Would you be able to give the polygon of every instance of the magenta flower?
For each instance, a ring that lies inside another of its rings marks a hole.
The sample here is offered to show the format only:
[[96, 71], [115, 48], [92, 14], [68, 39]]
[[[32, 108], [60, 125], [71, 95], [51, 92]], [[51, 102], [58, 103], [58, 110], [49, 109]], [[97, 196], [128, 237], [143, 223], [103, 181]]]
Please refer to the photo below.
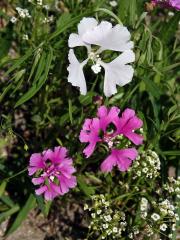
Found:
[[98, 142], [107, 143], [108, 149], [112, 152], [107, 159], [102, 163], [101, 168], [102, 171], [111, 171], [113, 166], [117, 165], [120, 170], [124, 171], [128, 169], [132, 162], [137, 156], [137, 152], [135, 148], [124, 149], [120, 150], [117, 147], [117, 136], [122, 135], [127, 138], [135, 144], [137, 145], [142, 144], [143, 138], [142, 136], [134, 132], [135, 130], [140, 128], [143, 123], [135, 114], [134, 110], [130, 109], [127, 109], [123, 112], [121, 117], [119, 117], [120, 109], [116, 107], [112, 107], [108, 110], [105, 106], [101, 106], [98, 110], [96, 118], [88, 119], [85, 120], [83, 127], [80, 133], [80, 142], [89, 144], [86, 147], [83, 152], [88, 159], [93, 153]]
[[72, 175], [75, 171], [73, 164], [72, 159], [67, 157], [67, 149], [64, 147], [54, 147], [54, 151], [50, 149], [46, 150], [41, 153], [35, 153], [31, 155], [30, 159], [30, 163], [28, 169], [30, 177], [35, 174], [35, 176], [32, 180], [34, 185], [40, 185], [40, 187], [35, 191], [37, 195], [44, 194], [45, 200], [52, 200], [59, 195], [62, 195], [68, 192], [70, 188], [74, 188], [77, 184], [76, 177]]
[[152, 0], [151, 2], [153, 3], [151, 4], [158, 5], [158, 4], [164, 7], [173, 8], [177, 10], [180, 10], [180, 0]]

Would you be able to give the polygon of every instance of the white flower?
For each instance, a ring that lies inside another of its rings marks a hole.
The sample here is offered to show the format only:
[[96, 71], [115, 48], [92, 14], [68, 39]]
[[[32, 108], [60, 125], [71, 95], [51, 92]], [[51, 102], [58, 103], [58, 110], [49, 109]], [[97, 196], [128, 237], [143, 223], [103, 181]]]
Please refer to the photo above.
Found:
[[16, 23], [17, 22], [17, 18], [15, 17], [11, 17], [10, 21], [13, 23]]
[[160, 218], [160, 216], [158, 214], [154, 213], [151, 215], [151, 217], [154, 221], [158, 221]]
[[[88, 58], [80, 63], [74, 54], [74, 50], [70, 49], [69, 54], [69, 60], [70, 64], [68, 68], [69, 73], [68, 80], [72, 85], [80, 88], [81, 94], [85, 95], [87, 91], [86, 83], [83, 71], [83, 67], [86, 65], [89, 60], [93, 63], [91, 68], [96, 75], [101, 71], [102, 66], [105, 70], [104, 89], [105, 96], [109, 97], [117, 92], [116, 85], [122, 86], [130, 82], [132, 79], [134, 71], [132, 67], [128, 63], [134, 62], [135, 58], [135, 53], [131, 50], [133, 47], [133, 43], [130, 39], [130, 34], [126, 27], [122, 26], [118, 24], [113, 27], [111, 23], [104, 21], [98, 24], [95, 18], [83, 18], [78, 25], [78, 34], [74, 33], [70, 34], [68, 44], [71, 49], [78, 46], [84, 46], [87, 48]], [[108, 63], [101, 60], [100, 54], [105, 50], [110, 50], [119, 52], [123, 52], [119, 56], [112, 61]], [[99, 48], [95, 50], [93, 48], [91, 45], [97, 45]]]
[[113, 232], [115, 233], [119, 232], [118, 231], [117, 227], [113, 227]]
[[84, 205], [84, 210], [87, 210], [89, 208], [87, 204]]
[[166, 231], [167, 227], [167, 226], [164, 222], [161, 226], [160, 224], [160, 230], [162, 231]]
[[118, 5], [117, 1], [113, 1], [115, 0], [109, 2], [109, 3], [112, 7], [116, 7]]
[[24, 34], [22, 38], [24, 39], [22, 40], [28, 40], [29, 38], [27, 34]]
[[102, 211], [103, 210], [97, 210], [97, 214], [100, 215]]

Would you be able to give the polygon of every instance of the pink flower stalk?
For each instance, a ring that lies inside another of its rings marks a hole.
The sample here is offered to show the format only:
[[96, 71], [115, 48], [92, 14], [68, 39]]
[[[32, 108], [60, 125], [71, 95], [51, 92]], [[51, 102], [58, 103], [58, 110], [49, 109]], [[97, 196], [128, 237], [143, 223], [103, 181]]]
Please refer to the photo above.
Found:
[[88, 143], [87, 147], [85, 148], [83, 152], [87, 158], [92, 155], [98, 142], [107, 143], [108, 147], [111, 151], [111, 153], [107, 159], [103, 162], [101, 166], [101, 170], [106, 172], [111, 171], [113, 166], [117, 165], [120, 171], [124, 171], [128, 169], [132, 162], [137, 156], [137, 152], [135, 148], [124, 149], [122, 150], [116, 149], [115, 143], [115, 139], [120, 135], [122, 135], [127, 138], [131, 141], [136, 145], [142, 144], [144, 138], [133, 131], [140, 128], [143, 124], [142, 120], [137, 117], [134, 110], [128, 108], [123, 112], [121, 117], [119, 117], [120, 109], [116, 107], [112, 107], [108, 110], [105, 106], [98, 107], [97, 117], [95, 118], [85, 120], [84, 124], [79, 136], [81, 143]]
[[74, 188], [77, 184], [76, 177], [72, 175], [76, 170], [72, 165], [73, 165], [72, 159], [67, 157], [67, 148], [58, 146], [60, 147], [54, 147], [54, 151], [50, 149], [46, 150], [41, 153], [35, 153], [31, 155], [30, 159], [30, 163], [28, 169], [30, 177], [35, 174], [35, 178], [32, 178], [32, 183], [35, 185], [40, 185], [40, 187], [35, 191], [37, 195], [44, 194], [45, 200], [52, 200], [59, 195], [63, 195], [68, 192], [70, 188]]
[[180, 0], [153, 0], [151, 1], [154, 6], [155, 4], [155, 6], [159, 4], [160, 5], [164, 7], [173, 8], [177, 10], [180, 10]]

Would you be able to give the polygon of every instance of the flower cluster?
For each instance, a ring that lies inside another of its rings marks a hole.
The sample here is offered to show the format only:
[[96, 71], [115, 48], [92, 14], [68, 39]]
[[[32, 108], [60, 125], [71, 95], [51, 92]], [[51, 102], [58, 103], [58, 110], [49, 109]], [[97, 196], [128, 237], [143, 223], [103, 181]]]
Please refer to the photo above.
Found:
[[[111, 23], [106, 21], [99, 23], [93, 18], [83, 18], [78, 26], [78, 34], [72, 33], [69, 37], [68, 45], [71, 48], [69, 52], [69, 60], [70, 64], [68, 68], [69, 73], [68, 80], [72, 85], [80, 88], [81, 94], [86, 95], [87, 91], [86, 83], [83, 71], [83, 67], [90, 61], [92, 66], [91, 69], [96, 74], [100, 72], [102, 67], [103, 67], [105, 71], [104, 88], [104, 92], [105, 96], [109, 97], [117, 92], [116, 85], [122, 86], [130, 82], [132, 79], [134, 71], [132, 67], [128, 64], [135, 61], [135, 55], [132, 50], [133, 46], [133, 42], [130, 39], [130, 34], [126, 27], [118, 24], [113, 27]], [[106, 50], [110, 50], [123, 53], [109, 63], [103, 61], [99, 54]], [[76, 57], [72, 48], [78, 47], [76, 46], [84, 46], [87, 48], [88, 58], [80, 63]]]
[[16, 9], [21, 19], [22, 18], [31, 18], [31, 14], [30, 16], [28, 9], [24, 9], [19, 7], [16, 7]]
[[137, 129], [141, 128], [143, 122], [135, 115], [135, 111], [131, 109], [126, 109], [119, 118], [120, 109], [116, 107], [112, 107], [109, 109], [104, 106], [100, 106], [98, 110], [96, 118], [88, 119], [85, 120], [83, 127], [80, 133], [80, 141], [89, 144], [83, 151], [87, 158], [91, 156], [95, 150], [97, 143], [102, 143], [107, 145], [108, 151], [110, 151], [110, 155], [105, 159], [101, 165], [101, 170], [104, 172], [110, 172], [114, 166], [118, 166], [120, 171], [126, 171], [130, 166], [133, 160], [137, 157], [138, 153], [135, 148], [126, 148], [122, 149], [123, 138], [125, 141], [125, 146], [128, 146], [129, 144], [127, 140], [130, 140], [133, 144], [137, 145], [142, 144], [143, 138], [142, 136], [134, 132]]
[[63, 147], [54, 147], [54, 151], [50, 149], [46, 150], [41, 153], [35, 153], [31, 155], [29, 168], [28, 169], [30, 176], [34, 175], [34, 178], [32, 178], [32, 183], [35, 185], [40, 185], [40, 187], [36, 190], [36, 194], [39, 195], [44, 194], [45, 200], [53, 200], [56, 196], [64, 194], [68, 192], [70, 188], [74, 188], [76, 185], [76, 177], [72, 175], [75, 171], [73, 164], [72, 159], [67, 157], [67, 149]]
[[180, 1], [178, 0], [152, 0], [152, 4], [155, 6], [159, 4], [160, 5], [164, 7], [173, 8], [177, 10], [180, 10]]
[[147, 199], [143, 197], [141, 200], [140, 205], [141, 216], [142, 218], [146, 218], [147, 217], [148, 205], [148, 200]]
[[144, 177], [152, 179], [158, 177], [160, 173], [160, 160], [156, 152], [151, 150], [146, 150], [148, 151], [142, 151], [137, 158], [133, 165], [132, 171], [136, 174], [132, 177], [135, 179], [141, 176], [146, 176]]
[[177, 178], [177, 180], [171, 177], [170, 179], [169, 177], [169, 182], [165, 184], [164, 185], [164, 189], [168, 191], [170, 193], [168, 194], [175, 195], [179, 200], [180, 198], [180, 177]]
[[93, 203], [91, 207], [90, 208], [87, 204], [84, 206], [84, 210], [89, 210], [89, 212], [91, 216], [91, 221], [89, 227], [89, 229], [96, 231], [100, 234], [101, 238], [99, 239], [106, 239], [108, 236], [113, 238], [118, 239], [122, 236], [122, 234], [126, 229], [127, 223], [125, 218], [125, 214], [121, 211], [122, 212], [113, 209], [111, 205], [111, 202], [107, 200], [107, 197], [102, 194], [98, 195], [96, 195], [92, 197]]

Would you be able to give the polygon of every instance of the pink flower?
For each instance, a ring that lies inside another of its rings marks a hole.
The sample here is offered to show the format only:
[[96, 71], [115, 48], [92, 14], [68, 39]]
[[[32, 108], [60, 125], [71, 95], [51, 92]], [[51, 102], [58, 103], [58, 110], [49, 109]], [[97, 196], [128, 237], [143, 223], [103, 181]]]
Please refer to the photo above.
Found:
[[157, 5], [158, 4], [164, 7], [173, 8], [177, 9], [175, 10], [180, 10], [180, 0], [152, 0], [152, 2], [151, 0], [152, 4]]
[[101, 167], [101, 171], [106, 172], [110, 172], [114, 166], [118, 166], [118, 167], [120, 171], [124, 171], [128, 170], [128, 169], [132, 163], [132, 162], [138, 155], [138, 153], [136, 149], [134, 148], [128, 148], [130, 149], [125, 149], [121, 150], [113, 149], [110, 155], [102, 162]]
[[73, 165], [72, 159], [67, 157], [67, 149], [63, 147], [54, 147], [54, 151], [50, 149], [46, 150], [41, 153], [35, 153], [31, 155], [30, 159], [30, 163], [28, 169], [30, 176], [36, 174], [32, 181], [34, 185], [40, 185], [40, 187], [35, 191], [37, 195], [44, 194], [45, 200], [52, 200], [59, 195], [62, 195], [68, 192], [70, 188], [74, 188], [77, 184], [76, 177], [72, 175], [75, 171], [75, 168], [71, 165]]
[[107, 159], [102, 163], [101, 168], [102, 171], [111, 171], [113, 166], [118, 166], [119, 170], [124, 171], [128, 169], [132, 162], [137, 156], [137, 152], [135, 148], [123, 149], [119, 150], [116, 145], [118, 136], [122, 135], [127, 138], [131, 141], [136, 145], [142, 144], [143, 137], [134, 132], [135, 130], [140, 128], [143, 123], [135, 114], [134, 110], [130, 109], [127, 109], [123, 112], [121, 117], [119, 117], [120, 109], [116, 107], [112, 107], [108, 109], [104, 106], [98, 107], [97, 117], [95, 118], [85, 120], [83, 127], [80, 133], [80, 142], [89, 144], [86, 147], [83, 152], [88, 159], [93, 153], [98, 142], [106, 143], [111, 153]]

